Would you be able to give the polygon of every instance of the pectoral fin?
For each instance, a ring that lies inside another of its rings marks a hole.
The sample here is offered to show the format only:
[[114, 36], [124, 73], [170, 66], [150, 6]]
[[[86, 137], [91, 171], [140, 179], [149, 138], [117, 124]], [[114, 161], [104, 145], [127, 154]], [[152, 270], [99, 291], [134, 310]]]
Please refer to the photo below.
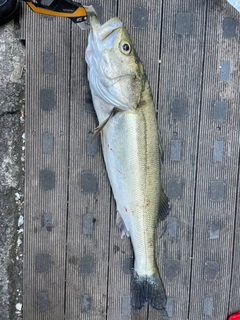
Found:
[[171, 205], [170, 201], [164, 191], [162, 187], [161, 193], [159, 214], [159, 220], [162, 221], [166, 218], [169, 213], [171, 209]]
[[93, 137], [91, 141], [92, 142], [105, 126], [110, 119], [118, 112], [120, 111], [120, 109], [116, 107], [114, 107], [111, 111], [110, 115], [101, 123], [100, 122], [99, 126], [95, 129]]

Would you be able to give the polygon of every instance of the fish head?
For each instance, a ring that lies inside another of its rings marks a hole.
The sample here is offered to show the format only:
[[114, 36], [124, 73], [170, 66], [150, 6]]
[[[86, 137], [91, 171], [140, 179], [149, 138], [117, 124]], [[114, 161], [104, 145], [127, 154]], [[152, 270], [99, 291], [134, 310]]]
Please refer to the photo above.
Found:
[[129, 34], [119, 18], [116, 17], [111, 19], [102, 25], [98, 21], [96, 15], [91, 15], [90, 20], [91, 30], [88, 39], [88, 44], [85, 55], [88, 66], [88, 78], [92, 94], [96, 95], [108, 104], [116, 107], [122, 110], [135, 110], [139, 104], [143, 90], [145, 76], [142, 65], [133, 47]]

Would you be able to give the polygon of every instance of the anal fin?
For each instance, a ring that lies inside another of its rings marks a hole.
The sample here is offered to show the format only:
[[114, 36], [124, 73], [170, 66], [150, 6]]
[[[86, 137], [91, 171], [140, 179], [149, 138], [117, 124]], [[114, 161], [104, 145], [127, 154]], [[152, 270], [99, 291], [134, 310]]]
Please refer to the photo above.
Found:
[[169, 199], [162, 188], [161, 191], [160, 199], [159, 216], [159, 220], [162, 221], [166, 218], [169, 213], [171, 209], [171, 204]]
[[118, 226], [121, 232], [121, 238], [124, 239], [122, 238], [126, 235], [128, 238], [130, 235], [130, 234], [126, 227], [124, 222], [118, 210], [117, 213], [116, 222], [117, 228]]

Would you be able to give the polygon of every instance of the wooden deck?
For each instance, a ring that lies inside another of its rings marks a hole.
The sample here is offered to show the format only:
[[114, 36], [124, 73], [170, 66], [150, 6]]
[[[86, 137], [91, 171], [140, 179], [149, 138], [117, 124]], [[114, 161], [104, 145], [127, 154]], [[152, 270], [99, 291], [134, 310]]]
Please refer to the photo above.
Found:
[[[240, 64], [240, 42], [239, 31], [240, 15], [224, 0], [165, 0], [159, 1], [129, 0], [83, 2], [94, 5], [102, 23], [117, 14], [128, 28], [138, 53], [142, 60], [152, 88], [165, 155], [162, 170], [163, 183], [172, 203], [172, 210], [168, 218], [157, 226], [156, 253], [158, 263], [168, 296], [167, 308], [170, 319], [206, 320], [211, 319], [226, 320], [228, 315], [240, 309], [240, 237], [239, 186], [240, 114], [239, 110]], [[22, 16], [22, 36], [26, 41], [26, 159], [24, 269], [24, 320], [135, 319], [163, 319], [158, 311], [146, 306], [140, 311], [130, 313], [129, 292], [133, 255], [129, 239], [122, 240], [115, 224], [115, 205], [104, 165], [99, 138], [91, 143], [92, 133], [97, 124], [88, 85], [84, 55], [87, 42], [88, 31], [83, 31], [66, 19], [45, 17], [33, 13], [24, 5]]]

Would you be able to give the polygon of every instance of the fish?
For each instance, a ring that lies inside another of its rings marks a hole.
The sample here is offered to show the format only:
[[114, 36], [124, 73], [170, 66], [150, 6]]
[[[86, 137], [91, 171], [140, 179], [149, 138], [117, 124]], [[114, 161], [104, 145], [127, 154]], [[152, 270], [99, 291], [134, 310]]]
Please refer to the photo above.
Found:
[[99, 123], [93, 137], [100, 133], [104, 160], [110, 183], [116, 203], [117, 215], [116, 224], [121, 230], [121, 237], [126, 236], [130, 237], [134, 253], [134, 265], [130, 288], [131, 306], [133, 310], [142, 308], [146, 302], [156, 309], [166, 312], [166, 292], [155, 260], [155, 229], [158, 219], [162, 220], [168, 215], [170, 208], [170, 202], [164, 191], [161, 183], [160, 170], [161, 155], [160, 155], [158, 127], [156, 119], [156, 113], [150, 88], [143, 66], [134, 48], [128, 32], [120, 19], [116, 16], [101, 25], [96, 16], [93, 13], [90, 17], [90, 31], [85, 56], [89, 84], [95, 109]]

